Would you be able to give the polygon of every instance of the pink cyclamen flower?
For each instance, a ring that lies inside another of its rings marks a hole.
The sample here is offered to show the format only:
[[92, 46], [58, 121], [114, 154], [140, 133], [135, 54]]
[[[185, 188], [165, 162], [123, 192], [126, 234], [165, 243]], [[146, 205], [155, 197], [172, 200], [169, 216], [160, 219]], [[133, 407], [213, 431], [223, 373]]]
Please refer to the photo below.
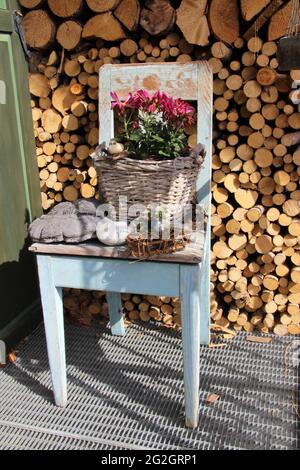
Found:
[[181, 99], [177, 99], [175, 103], [178, 115], [179, 114], [189, 114], [194, 112], [194, 111], [193, 107], [186, 102]]
[[155, 103], [153, 103], [149, 105], [148, 110], [150, 113], [154, 113], [156, 111], [156, 107]]
[[164, 119], [171, 121], [176, 128], [193, 124], [194, 120], [194, 108], [188, 103], [179, 98], [175, 99], [164, 92], [159, 90], [151, 96], [149, 94], [146, 90], [141, 89], [131, 94], [130, 92], [125, 102], [121, 102], [116, 92], [111, 92], [112, 102], [112, 109], [117, 109], [120, 114], [124, 114], [125, 109], [140, 110], [151, 113], [158, 111], [162, 113]]
[[116, 92], [111, 92], [111, 97], [113, 101], [112, 100], [112, 105], [111, 105], [113, 110], [116, 109], [118, 110], [120, 114], [122, 114], [124, 110], [124, 104], [119, 98]]
[[128, 97], [125, 103], [125, 106], [132, 109], [140, 109], [147, 110], [147, 108], [149, 101], [150, 97], [147, 91], [145, 90], [138, 90], [138, 91], [133, 94], [134, 93], [129, 93]]

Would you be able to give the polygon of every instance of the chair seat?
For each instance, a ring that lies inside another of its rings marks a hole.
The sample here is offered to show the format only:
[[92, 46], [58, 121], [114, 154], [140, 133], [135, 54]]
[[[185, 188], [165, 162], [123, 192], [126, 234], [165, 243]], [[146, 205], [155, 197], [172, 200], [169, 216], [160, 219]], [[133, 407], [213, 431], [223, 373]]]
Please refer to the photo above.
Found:
[[[78, 244], [49, 244], [35, 243], [28, 249], [35, 253], [57, 255], [107, 258], [118, 259], [139, 260], [131, 255], [126, 245], [112, 247], [104, 245], [97, 241], [91, 241]], [[188, 264], [199, 264], [202, 260], [205, 234], [202, 232], [194, 235], [192, 242], [187, 245], [184, 250], [179, 251], [175, 253], [164, 255], [156, 255], [144, 260], [149, 262], [153, 261]]]

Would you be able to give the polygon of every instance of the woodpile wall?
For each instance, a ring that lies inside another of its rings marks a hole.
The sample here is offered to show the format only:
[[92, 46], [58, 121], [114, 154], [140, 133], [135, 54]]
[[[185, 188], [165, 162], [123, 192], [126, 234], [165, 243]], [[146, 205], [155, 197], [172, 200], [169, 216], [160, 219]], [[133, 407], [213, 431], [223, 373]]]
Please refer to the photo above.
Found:
[[[279, 72], [276, 56], [278, 39], [286, 34], [293, 2], [282, 0], [150, 0], [144, 1], [128, 0], [19, 0], [23, 8], [26, 41], [32, 50], [29, 79], [32, 98], [32, 111], [37, 148], [37, 160], [40, 171], [42, 205], [46, 211], [56, 203], [97, 196], [97, 176], [90, 156], [98, 141], [98, 70], [105, 63], [136, 63], [171, 61], [186, 62], [202, 59], [208, 59], [214, 72], [214, 136], [212, 206], [212, 320], [221, 326], [250, 331], [257, 329], [265, 333], [272, 331], [280, 335], [300, 333], [300, 219], [300, 191], [299, 187], [300, 165], [300, 113], [294, 81], [300, 79], [300, 70], [284, 73]], [[152, 318], [168, 325], [180, 324], [180, 307], [178, 299], [140, 297], [124, 295], [124, 306], [130, 318], [146, 321]], [[67, 291], [65, 305], [74, 317], [88, 322], [94, 314], [104, 314], [108, 311], [102, 294]], [[196, 143], [195, 129], [188, 129], [190, 146]]]

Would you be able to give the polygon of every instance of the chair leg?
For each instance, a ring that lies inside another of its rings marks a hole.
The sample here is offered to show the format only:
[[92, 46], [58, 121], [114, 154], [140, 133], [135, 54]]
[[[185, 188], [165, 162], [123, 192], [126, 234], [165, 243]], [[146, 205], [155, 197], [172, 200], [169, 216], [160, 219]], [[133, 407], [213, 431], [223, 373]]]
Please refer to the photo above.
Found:
[[211, 320], [210, 313], [211, 309], [210, 300], [210, 252], [211, 248], [210, 243], [210, 238], [207, 233], [206, 237], [204, 249], [204, 257], [202, 262], [200, 266], [200, 279], [199, 284], [201, 304], [200, 329], [200, 345], [210, 345], [210, 334], [211, 336], [210, 327]]
[[123, 311], [120, 293], [111, 292], [107, 292], [106, 296], [107, 298], [109, 312], [109, 316], [111, 327], [112, 334], [116, 336], [123, 336], [125, 333], [124, 321], [123, 316]]
[[180, 265], [180, 284], [181, 302], [182, 332], [183, 350], [184, 372], [185, 402], [186, 426], [190, 428], [197, 428], [199, 419], [199, 388], [200, 382], [199, 378], [200, 370], [200, 307], [199, 284], [199, 273], [200, 267], [197, 265]]
[[64, 327], [63, 305], [62, 298], [62, 289], [55, 286], [53, 279], [51, 268], [51, 256], [37, 255], [37, 261], [39, 274], [40, 290], [42, 303], [47, 345], [48, 355], [50, 366], [52, 382], [56, 406], [65, 407], [67, 403], [67, 390], [66, 367]]

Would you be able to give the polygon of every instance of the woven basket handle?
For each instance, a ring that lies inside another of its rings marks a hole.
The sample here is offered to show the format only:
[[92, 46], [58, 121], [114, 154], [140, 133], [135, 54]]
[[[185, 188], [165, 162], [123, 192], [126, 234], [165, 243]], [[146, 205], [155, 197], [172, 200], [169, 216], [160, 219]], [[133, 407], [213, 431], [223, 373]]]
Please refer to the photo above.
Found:
[[200, 161], [203, 162], [206, 155], [206, 152], [205, 147], [203, 144], [199, 143], [192, 149], [190, 153], [190, 157], [195, 158], [196, 161]]
[[95, 151], [91, 154], [91, 158], [92, 158], [95, 163], [103, 158], [102, 154], [105, 147], [104, 145], [98, 145], [95, 149]]

